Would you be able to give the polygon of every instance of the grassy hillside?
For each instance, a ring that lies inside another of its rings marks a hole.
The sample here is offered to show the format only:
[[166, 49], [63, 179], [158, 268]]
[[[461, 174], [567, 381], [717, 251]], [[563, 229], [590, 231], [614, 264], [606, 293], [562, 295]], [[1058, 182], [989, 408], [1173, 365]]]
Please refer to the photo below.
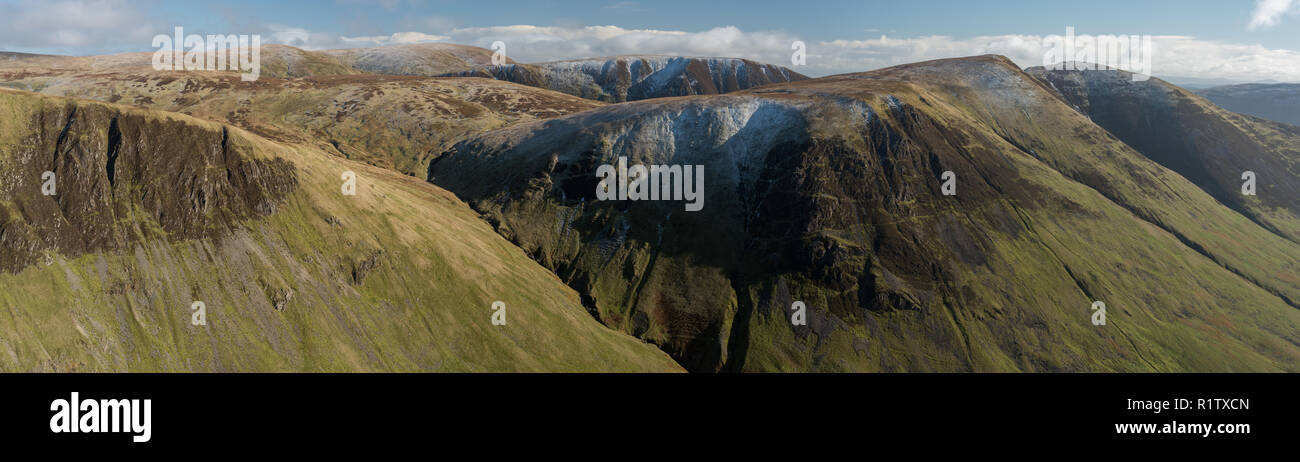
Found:
[[234, 125], [271, 139], [314, 146], [337, 155], [424, 178], [429, 159], [470, 136], [515, 123], [563, 115], [599, 106], [599, 103], [553, 92], [489, 79], [465, 78], [436, 78], [376, 75], [339, 75], [286, 80], [264, 77], [254, 82], [243, 82], [233, 73], [159, 72], [150, 69], [122, 71], [0, 70], [0, 86], [55, 95], [92, 99], [171, 111]]
[[[633, 338], [604, 328], [583, 311], [577, 294], [498, 235], [452, 195], [420, 180], [325, 153], [314, 145], [271, 141], [235, 127], [176, 114], [0, 90], [0, 169], [6, 180], [0, 191], [0, 254], [6, 257], [0, 271], [0, 371], [668, 371], [680, 369], [662, 352]], [[40, 171], [57, 172], [57, 196], [40, 195]], [[507, 326], [495, 326], [489, 321], [494, 300], [507, 304]], [[341, 194], [343, 171], [359, 174], [355, 197]], [[207, 326], [191, 325], [191, 303], [206, 303]]]
[[[240, 82], [236, 74], [166, 73], [120, 66], [128, 58], [19, 56], [0, 66], [2, 86], [165, 110], [176, 114], [5, 92], [11, 115], [0, 115], [0, 168], [16, 179], [0, 187], [0, 302], [17, 307], [0, 332], [4, 369], [39, 370], [675, 370], [716, 371], [1300, 371], [1300, 252], [1295, 204], [1300, 135], [1285, 125], [1233, 114], [1160, 80], [1134, 85], [1103, 71], [1082, 75], [1024, 72], [1000, 56], [943, 60], [730, 92], [609, 105], [493, 79], [356, 74], [351, 71], [423, 74], [441, 66], [489, 59], [482, 51], [418, 47], [311, 53], [287, 47], [275, 58], [293, 78]], [[623, 157], [635, 163], [705, 166], [704, 211], [686, 211], [683, 201], [625, 202], [595, 200], [596, 168]], [[586, 97], [632, 90], [631, 73], [600, 84], [513, 64], [523, 75], [505, 78]], [[1259, 172], [1259, 197], [1235, 195], [1244, 168]], [[40, 172], [61, 171], [58, 198], [39, 196]], [[188, 306], [196, 298], [208, 303], [209, 327], [190, 327]], [[509, 328], [489, 325], [490, 305], [500, 299], [509, 307]], [[358, 196], [339, 194], [344, 169], [362, 174]], [[808, 306], [807, 325], [791, 325], [791, 305], [798, 300]], [[955, 172], [957, 195], [942, 195], [942, 174]], [[1107, 325], [1092, 324], [1095, 301], [1107, 306]], [[451, 193], [398, 173], [426, 176]], [[708, 64], [690, 76], [713, 79]]]
[[[431, 180], [466, 199], [506, 236], [584, 295], [584, 302], [605, 324], [654, 342], [691, 370], [818, 371], [1297, 371], [1300, 367], [1300, 312], [1292, 302], [1300, 289], [1300, 248], [1221, 204], [1188, 180], [1133, 150], [1066, 104], [1053, 90], [1000, 57], [978, 57], [803, 81], [724, 95], [634, 102], [493, 131], [458, 145], [430, 166]], [[705, 210], [684, 212], [682, 202], [595, 201], [595, 168], [622, 156], [631, 163], [704, 165]], [[790, 324], [792, 302], [805, 301], [810, 313], [806, 327]], [[1092, 325], [1092, 302], [1103, 301], [1109, 310], [1106, 326]], [[941, 195], [941, 173], [956, 173], [957, 195]]]
[[[1134, 83], [1128, 73], [1120, 71], [1050, 71], [1031, 69], [1031, 73], [1061, 93], [1066, 100], [1097, 124], [1145, 156], [1178, 173], [1218, 200], [1281, 236], [1300, 244], [1300, 184], [1300, 127], [1269, 121], [1224, 110], [1204, 98], [1158, 79]], [[1256, 173], [1256, 196], [1242, 195], [1244, 171]]]

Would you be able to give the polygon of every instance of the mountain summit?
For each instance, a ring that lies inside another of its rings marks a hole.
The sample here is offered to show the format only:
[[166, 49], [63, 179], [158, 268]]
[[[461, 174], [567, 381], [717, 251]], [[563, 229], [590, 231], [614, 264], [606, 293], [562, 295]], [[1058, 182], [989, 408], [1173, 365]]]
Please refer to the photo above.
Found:
[[[1001, 56], [985, 56], [923, 63], [775, 85], [720, 95], [632, 102], [497, 130], [460, 143], [430, 166], [431, 180], [464, 198], [510, 239], [584, 295], [585, 305], [605, 324], [656, 343], [692, 371], [1119, 371], [1296, 370], [1300, 284], [1300, 247], [1226, 206], [1193, 182], [1129, 146], [1074, 108], [1062, 94]], [[705, 174], [705, 210], [685, 213], [677, 202], [597, 201], [592, 171], [625, 158], [628, 165], [703, 165]], [[1109, 309], [1106, 325], [1095, 325], [1091, 316], [1098, 301]], [[791, 323], [796, 302], [807, 307], [807, 324]], [[947, 171], [957, 180], [955, 196], [942, 193]]]
[[[0, 300], [17, 314], [0, 328], [12, 370], [626, 370], [757, 371], [1300, 371], [1300, 251], [1295, 204], [1300, 134], [1291, 126], [1233, 113], [1158, 79], [1135, 83], [1120, 71], [1024, 71], [1000, 55], [940, 60], [810, 80], [783, 68], [741, 60], [636, 56], [494, 67], [485, 49], [414, 45], [380, 50], [314, 51], [269, 46], [268, 77], [243, 83], [235, 73], [183, 73], [140, 68], [137, 55], [68, 58], [17, 54], [0, 59], [4, 95], [0, 166], [11, 178], [0, 191]], [[618, 171], [668, 172], [645, 201]], [[207, 329], [190, 328], [185, 307], [201, 298], [211, 310]], [[43, 172], [55, 172], [61, 192], [53, 198], [39, 194]], [[361, 177], [356, 198], [338, 193], [343, 172]], [[508, 329], [488, 321], [496, 306], [508, 307]], [[1259, 181], [1253, 195], [1240, 194], [1247, 171]]]
[[782, 83], [807, 79], [804, 75], [783, 67], [735, 58], [702, 58], [659, 56], [620, 56], [607, 58], [482, 67], [451, 75], [489, 77], [549, 89], [580, 97], [609, 102], [619, 102], [676, 96], [720, 94], [776, 83]]

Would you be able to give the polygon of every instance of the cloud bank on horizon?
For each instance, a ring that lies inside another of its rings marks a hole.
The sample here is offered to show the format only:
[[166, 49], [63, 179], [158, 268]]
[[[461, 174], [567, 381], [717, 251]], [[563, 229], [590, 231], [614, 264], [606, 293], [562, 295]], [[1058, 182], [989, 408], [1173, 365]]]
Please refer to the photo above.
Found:
[[[624, 29], [616, 26], [567, 27], [515, 25], [456, 29], [446, 33], [449, 42], [486, 47], [498, 40], [505, 42], [510, 56], [522, 62], [538, 62], [590, 57], [637, 54], [738, 57], [790, 67], [791, 43], [801, 37], [787, 32], [748, 32], [729, 25], [699, 32]], [[1035, 35], [1008, 34], [960, 38], [946, 36], [892, 37], [881, 35], [875, 39], [807, 41], [807, 65], [794, 67], [799, 72], [813, 76], [863, 71], [923, 60], [989, 54], [1003, 54], [1023, 67], [1043, 65], [1045, 36]], [[1188, 36], [1156, 36], [1152, 38], [1154, 75], [1249, 81], [1271, 80], [1300, 83], [1300, 51], [1203, 40]], [[316, 44], [300, 43], [308, 48]]]
[[[593, 26], [571, 25], [558, 26], [516, 25], [457, 27], [436, 18], [426, 18], [420, 26], [388, 34], [353, 36], [283, 24], [262, 24], [238, 33], [261, 33], [264, 43], [277, 43], [309, 49], [364, 47], [414, 43], [443, 42], [489, 47], [496, 41], [506, 42], [508, 55], [519, 62], [538, 62], [620, 55], [664, 55], [736, 57], [791, 67], [791, 43], [802, 38], [791, 31], [749, 31], [727, 25], [696, 31], [626, 28], [614, 25]], [[0, 50], [79, 50], [119, 43], [119, 51], [146, 51], [153, 34], [169, 34], [173, 25], [148, 23], [146, 15], [124, 0], [19, 0], [0, 4]], [[793, 69], [811, 76], [864, 71], [905, 63], [942, 58], [989, 54], [1003, 54], [1022, 66], [1041, 65], [1045, 51], [1044, 36], [1013, 33], [967, 37], [940, 35], [900, 36], [881, 35], [877, 30], [862, 30], [863, 35], [876, 37], [807, 41], [807, 64]], [[1189, 35], [1153, 36], [1152, 72], [1155, 76], [1222, 80], [1300, 82], [1300, 51], [1252, 44], [1200, 39]], [[1300, 0], [1257, 0], [1245, 29], [1256, 30], [1275, 28], [1300, 14]], [[637, 8], [637, 2], [618, 2], [610, 8]], [[1079, 30], [1080, 34], [1105, 34], [1111, 31]]]

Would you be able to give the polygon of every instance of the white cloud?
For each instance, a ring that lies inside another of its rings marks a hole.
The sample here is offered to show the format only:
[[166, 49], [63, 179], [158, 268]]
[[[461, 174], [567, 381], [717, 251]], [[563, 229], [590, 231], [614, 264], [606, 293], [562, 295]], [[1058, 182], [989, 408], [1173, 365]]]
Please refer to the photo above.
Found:
[[336, 34], [312, 31], [302, 28], [276, 24], [266, 25], [266, 31], [261, 33], [263, 43], [275, 43], [293, 46], [306, 49], [321, 49], [347, 46], [348, 42]]
[[330, 33], [312, 31], [302, 28], [279, 25], [268, 25], [264, 38], [265, 43], [277, 43], [312, 50], [335, 48], [370, 47], [387, 45], [435, 42], [447, 40], [448, 36], [409, 31], [405, 32], [399, 32], [388, 35], [364, 36], [349, 37]]
[[1171, 36], [1154, 38], [1154, 74], [1158, 76], [1172, 76], [1223, 79], [1241, 81], [1256, 81], [1273, 80], [1285, 82], [1300, 82], [1300, 50], [1270, 49], [1257, 44], [1239, 44], [1197, 40], [1191, 37]]
[[[342, 48], [428, 42], [449, 42], [489, 48], [494, 41], [505, 41], [510, 57], [522, 63], [636, 54], [739, 57], [790, 67], [791, 42], [802, 38], [785, 31], [745, 31], [731, 25], [699, 31], [628, 29], [616, 26], [551, 26], [517, 25], [485, 27], [457, 27], [445, 18], [410, 18], [400, 32], [387, 35], [347, 36], [270, 23], [247, 33], [262, 33], [263, 43], [279, 43], [309, 49]], [[0, 49], [53, 52], [117, 49], [121, 51], [146, 51], [154, 33], [171, 33], [171, 25], [152, 25], [145, 14], [120, 0], [22, 0], [0, 3]], [[864, 71], [921, 60], [988, 54], [1003, 54], [1022, 66], [1041, 65], [1044, 52], [1042, 36], [1011, 34], [958, 38], [940, 35], [903, 37], [869, 34], [877, 38], [850, 38], [820, 41], [803, 40], [807, 43], [807, 65], [791, 68], [811, 76]], [[1183, 36], [1155, 36], [1152, 71], [1154, 75], [1249, 81], [1272, 80], [1300, 83], [1300, 51], [1268, 48], [1257, 44], [1212, 41]], [[1300, 10], [1300, 0], [1261, 0], [1252, 23], [1264, 27]], [[1078, 31], [1082, 33], [1103, 33], [1108, 31]]]
[[51, 50], [73, 49], [107, 43], [137, 43], [136, 48], [148, 45], [152, 36], [162, 30], [149, 24], [143, 20], [145, 16], [123, 0], [59, 0], [47, 1], [22, 0], [0, 4], [0, 49], [18, 49]]
[[1254, 30], [1271, 27], [1280, 23], [1284, 15], [1295, 15], [1300, 14], [1300, 0], [1257, 0], [1256, 6], [1252, 13], [1250, 22], [1248, 26], [1249, 30]]
[[427, 34], [419, 32], [401, 32], [393, 34], [390, 38], [389, 41], [393, 43], [415, 43], [437, 41], [445, 40], [450, 37], [445, 36]]
[[[799, 36], [785, 32], [746, 32], [730, 25], [697, 32], [622, 28], [614, 26], [561, 27], [551, 26], [513, 25], [509, 26], [460, 28], [445, 32], [449, 42], [488, 47], [496, 40], [504, 41], [511, 58], [524, 63], [631, 54], [738, 57], [790, 67], [790, 45]], [[1045, 51], [1042, 35], [1006, 34], [965, 38], [942, 36], [892, 37], [883, 35], [873, 39], [807, 41], [807, 65], [791, 68], [811, 76], [863, 71], [922, 60], [989, 54], [1002, 54], [1024, 67], [1041, 65]], [[1240, 80], [1270, 80], [1300, 82], [1300, 51], [1282, 49], [1271, 49], [1255, 44], [1239, 44], [1205, 40], [1184, 36], [1155, 36], [1153, 40], [1152, 70], [1155, 75]]]
[[789, 49], [794, 36], [782, 33], [745, 32], [733, 26], [720, 27], [700, 32], [692, 32], [646, 29], [626, 29], [615, 26], [593, 26], [577, 27], [513, 25], [506, 26], [460, 28], [448, 32], [453, 42], [487, 47], [496, 40], [506, 41], [511, 57], [526, 62], [532, 62], [630, 54], [664, 54], [698, 56], [735, 56], [746, 57], [767, 56], [779, 64], [789, 62], [788, 53], [784, 59], [776, 59], [771, 52]]
[[[697, 32], [645, 29], [626, 29], [615, 26], [553, 26], [511, 25], [507, 26], [457, 28], [442, 31], [442, 36], [409, 31], [388, 36], [342, 37], [280, 26], [269, 41], [314, 49], [438, 41], [488, 47], [495, 41], [505, 41], [509, 56], [520, 62], [538, 62], [621, 55], [649, 54], [710, 57], [737, 57], [786, 66], [810, 76], [866, 71], [894, 65], [933, 59], [990, 54], [1002, 54], [1023, 67], [1043, 65], [1044, 36], [1012, 34], [957, 38], [946, 36], [891, 37], [884, 35], [871, 39], [807, 41], [807, 65], [795, 67], [790, 65], [791, 43], [800, 39], [797, 35], [777, 31], [747, 32], [731, 25]], [[1251, 81], [1272, 80], [1300, 83], [1300, 51], [1267, 48], [1257, 44], [1242, 44], [1203, 40], [1186, 36], [1155, 36], [1153, 42], [1152, 73], [1157, 76]]]
[[405, 44], [435, 42], [445, 40], [450, 38], [446, 36], [426, 34], [421, 32], [399, 32], [386, 36], [341, 37], [342, 42], [352, 44], [359, 44], [367, 46], [378, 46], [390, 44]]
[[268, 27], [273, 31], [269, 35], [269, 42], [295, 46], [302, 46], [307, 45], [311, 37], [311, 32], [305, 29], [278, 25], [272, 25]]

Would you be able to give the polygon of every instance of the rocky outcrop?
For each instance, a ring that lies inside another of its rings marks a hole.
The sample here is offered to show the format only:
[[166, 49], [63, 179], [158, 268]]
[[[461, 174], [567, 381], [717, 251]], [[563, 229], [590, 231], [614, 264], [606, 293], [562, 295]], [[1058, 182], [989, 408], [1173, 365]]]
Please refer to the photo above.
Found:
[[765, 85], [803, 80], [808, 77], [783, 67], [735, 58], [701, 58], [654, 56], [621, 56], [610, 58], [554, 62], [535, 64], [512, 64], [500, 66], [485, 66], [451, 75], [487, 77], [553, 90], [584, 98], [610, 102], [631, 101], [662, 97], [722, 94]]
[[289, 80], [264, 77], [255, 82], [242, 82], [238, 75], [208, 73], [43, 71], [36, 77], [24, 71], [14, 72], [0, 68], [0, 83], [51, 95], [83, 98], [178, 112], [239, 127], [266, 138], [283, 142], [313, 144], [343, 157], [423, 177], [430, 159], [455, 143], [485, 131], [524, 121], [553, 117], [598, 107], [601, 103], [542, 89], [488, 79], [436, 78], [366, 74], [320, 76]]
[[[1284, 298], [1300, 292], [1300, 283], [1275, 276], [1300, 270], [1300, 249], [1226, 208], [1189, 182], [1111, 137], [1054, 92], [1004, 58], [991, 56], [940, 61], [771, 86], [723, 95], [638, 101], [498, 130], [458, 144], [430, 167], [430, 180], [464, 197], [505, 235], [581, 293], [589, 310], [607, 325], [657, 344], [690, 370], [933, 371], [1296, 370], [1300, 349], [1258, 349], [1226, 338], [1267, 338], [1292, 346], [1300, 335], [1300, 314]], [[703, 211], [691, 212], [678, 200], [599, 200], [596, 171], [622, 158], [630, 165], [700, 165], [705, 173]], [[1098, 300], [1110, 307], [1108, 328], [1092, 325], [1090, 308]], [[808, 307], [804, 323], [791, 322], [795, 301]], [[1262, 311], [1223, 309], [1240, 305], [1244, 296]], [[955, 195], [944, 194], [944, 180], [955, 177]]]
[[[268, 140], [239, 129], [178, 114], [12, 91], [0, 92], [0, 294], [0, 371], [211, 371], [679, 371], [679, 367], [662, 351], [600, 325], [584, 312], [577, 295], [495, 233], [453, 195], [424, 181], [342, 158], [315, 143], [298, 144]], [[510, 308], [508, 327], [491, 324], [489, 309], [499, 300]], [[357, 195], [342, 194], [340, 171], [357, 174]], [[43, 171], [57, 172], [56, 195], [41, 195]]]
[[[274, 214], [278, 204], [297, 187], [296, 167], [280, 158], [257, 158], [239, 136], [232, 136], [229, 128], [204, 125], [107, 105], [64, 100], [23, 98], [33, 104], [0, 121], [0, 132], [24, 134], [11, 139], [18, 142], [1, 146], [0, 167], [7, 180], [0, 184], [0, 270], [15, 271], [40, 260], [46, 251], [70, 255], [120, 249], [145, 240], [172, 240], [219, 237], [240, 227], [242, 221]], [[0, 93], [5, 105], [17, 106], [18, 97], [11, 93]]]

